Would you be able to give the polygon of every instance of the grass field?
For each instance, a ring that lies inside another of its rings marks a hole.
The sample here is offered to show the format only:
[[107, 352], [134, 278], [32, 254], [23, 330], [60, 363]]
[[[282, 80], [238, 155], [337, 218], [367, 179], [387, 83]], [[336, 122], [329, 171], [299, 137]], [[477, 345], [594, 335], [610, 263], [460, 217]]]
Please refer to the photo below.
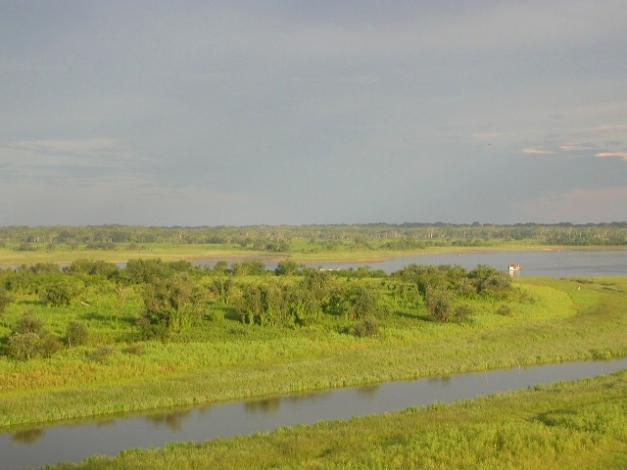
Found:
[[410, 409], [396, 413], [314, 425], [283, 428], [274, 432], [202, 443], [173, 444], [163, 449], [126, 451], [116, 458], [93, 457], [80, 464], [69, 464], [51, 467], [55, 469], [186, 469], [209, 468], [234, 469], [248, 468], [305, 469], [352, 469], [415, 468], [438, 469], [460, 468], [469, 469], [552, 469], [559, 468], [622, 469], [627, 467], [627, 371], [609, 376], [540, 387], [524, 391], [496, 395], [450, 405], [437, 405], [422, 409]]
[[234, 245], [214, 244], [169, 244], [147, 243], [138, 248], [131, 249], [126, 245], [121, 245], [113, 249], [107, 250], [82, 247], [71, 249], [61, 246], [50, 252], [43, 246], [33, 251], [19, 251], [9, 248], [0, 248], [0, 266], [15, 266], [49, 262], [67, 266], [77, 259], [91, 259], [119, 263], [134, 259], [159, 258], [165, 260], [177, 260], [184, 259], [192, 261], [202, 260], [213, 261], [217, 260], [260, 259], [271, 261], [288, 258], [300, 263], [333, 262], [374, 262], [400, 256], [411, 255], [450, 253], [467, 253], [497, 251], [526, 251], [579, 250], [594, 251], [607, 250], [626, 250], [625, 246], [573, 246], [545, 245], [530, 243], [494, 241], [490, 246], [467, 247], [461, 246], [444, 246], [405, 250], [373, 249], [342, 247], [334, 250], [312, 249], [305, 244], [295, 243], [293, 249], [285, 252], [271, 253], [267, 251], [240, 248]]
[[108, 414], [280, 394], [284, 393], [511, 366], [592, 358], [621, 357], [627, 355], [627, 342], [624, 332], [627, 326], [627, 278], [606, 278], [592, 282], [543, 279], [520, 280], [516, 286], [531, 293], [535, 303], [512, 303], [512, 315], [496, 315], [498, 303], [481, 299], [471, 300], [476, 314], [470, 322], [439, 324], [425, 317], [423, 311], [398, 311], [384, 321], [375, 337], [359, 337], [340, 333], [335, 326], [316, 325], [296, 328], [244, 325], [230, 318], [219, 308], [198, 327], [168, 342], [137, 341], [135, 319], [142, 307], [138, 292], [131, 288], [120, 291], [105, 283], [86, 285], [68, 307], [47, 307], [26, 294], [11, 305], [1, 321], [0, 342], [6, 340], [10, 327], [25, 309], [46, 320], [52, 332], [62, 334], [69, 321], [79, 319], [89, 327], [91, 335], [88, 345], [61, 350], [49, 359], [35, 359], [23, 362], [0, 356], [0, 429], [7, 429], [48, 422]]

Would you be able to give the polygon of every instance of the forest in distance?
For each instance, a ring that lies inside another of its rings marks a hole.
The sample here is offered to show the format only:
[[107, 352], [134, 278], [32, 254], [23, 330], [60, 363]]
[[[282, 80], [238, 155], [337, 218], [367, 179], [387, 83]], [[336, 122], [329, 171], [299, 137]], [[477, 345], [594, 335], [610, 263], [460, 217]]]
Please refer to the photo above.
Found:
[[434, 247], [480, 247], [497, 246], [505, 244], [583, 246], [619, 246], [627, 244], [627, 222], [620, 222], [597, 224], [573, 224], [567, 223], [543, 225], [534, 223], [506, 225], [483, 224], [477, 222], [470, 224], [421, 223], [389, 224], [290, 225], [217, 226], [213, 227], [157, 227], [114, 225], [90, 226], [50, 226], [30, 227], [22, 226], [0, 227], [0, 249], [19, 251], [92, 249], [97, 250], [138, 249], [155, 244], [171, 244], [176, 245], [205, 244], [233, 249], [265, 251], [270, 253], [309, 252], [353, 250], [413, 250]]

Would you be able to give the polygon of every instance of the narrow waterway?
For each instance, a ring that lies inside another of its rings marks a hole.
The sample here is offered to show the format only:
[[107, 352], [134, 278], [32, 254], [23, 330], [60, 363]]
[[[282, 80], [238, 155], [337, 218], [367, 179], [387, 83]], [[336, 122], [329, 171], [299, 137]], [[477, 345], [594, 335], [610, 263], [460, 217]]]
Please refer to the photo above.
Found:
[[64, 424], [9, 433], [0, 434], [0, 469], [7, 470], [34, 467], [66, 461], [78, 461], [95, 454], [114, 455], [127, 448], [162, 446], [170, 442], [191, 440], [200, 441], [275, 429], [280, 426], [313, 423], [323, 420], [336, 420], [400, 410], [410, 406], [423, 406], [437, 402], [444, 403], [499, 392], [523, 389], [531, 386], [606, 374], [627, 368], [627, 358], [609, 361], [584, 361], [439, 377], [394, 382], [364, 387], [342, 389], [272, 398], [263, 400], [218, 404], [187, 409], [180, 409], [140, 416], [125, 416], [72, 424]]

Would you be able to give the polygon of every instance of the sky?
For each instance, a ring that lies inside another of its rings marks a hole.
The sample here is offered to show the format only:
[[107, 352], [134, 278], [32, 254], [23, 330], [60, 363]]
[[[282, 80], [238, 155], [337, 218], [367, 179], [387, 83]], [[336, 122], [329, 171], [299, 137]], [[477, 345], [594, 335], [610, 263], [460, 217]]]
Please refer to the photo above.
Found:
[[0, 0], [0, 225], [92, 224], [211, 225], [401, 222], [591, 222], [627, 220], [627, 1], [420, 1], [332, 0], [196, 1]]

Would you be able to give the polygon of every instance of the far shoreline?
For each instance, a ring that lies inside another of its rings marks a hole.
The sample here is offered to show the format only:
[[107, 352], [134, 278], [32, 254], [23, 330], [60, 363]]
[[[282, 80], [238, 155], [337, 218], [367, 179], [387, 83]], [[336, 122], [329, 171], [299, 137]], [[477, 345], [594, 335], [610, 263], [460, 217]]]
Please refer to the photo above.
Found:
[[212, 247], [208, 249], [206, 245], [188, 245], [154, 246], [142, 251], [130, 250], [61, 250], [46, 252], [18, 252], [6, 249], [0, 249], [0, 268], [4, 269], [40, 263], [52, 263], [64, 267], [79, 259], [101, 260], [118, 264], [127, 262], [134, 259], [161, 259], [165, 261], [174, 261], [185, 260], [197, 265], [208, 264], [219, 261], [236, 262], [256, 260], [268, 263], [276, 263], [287, 260], [313, 267], [318, 263], [359, 264], [376, 263], [409, 256], [425, 256], [445, 254], [461, 255], [497, 252], [551, 252], [574, 251], [605, 252], [610, 251], [627, 252], [627, 245], [595, 245], [585, 246], [504, 244], [502, 245], [465, 247], [460, 246], [429, 247], [420, 249], [402, 250], [363, 250], [332, 252], [328, 251], [313, 253], [287, 252], [271, 253], [259, 251], [232, 249], [216, 249]]

